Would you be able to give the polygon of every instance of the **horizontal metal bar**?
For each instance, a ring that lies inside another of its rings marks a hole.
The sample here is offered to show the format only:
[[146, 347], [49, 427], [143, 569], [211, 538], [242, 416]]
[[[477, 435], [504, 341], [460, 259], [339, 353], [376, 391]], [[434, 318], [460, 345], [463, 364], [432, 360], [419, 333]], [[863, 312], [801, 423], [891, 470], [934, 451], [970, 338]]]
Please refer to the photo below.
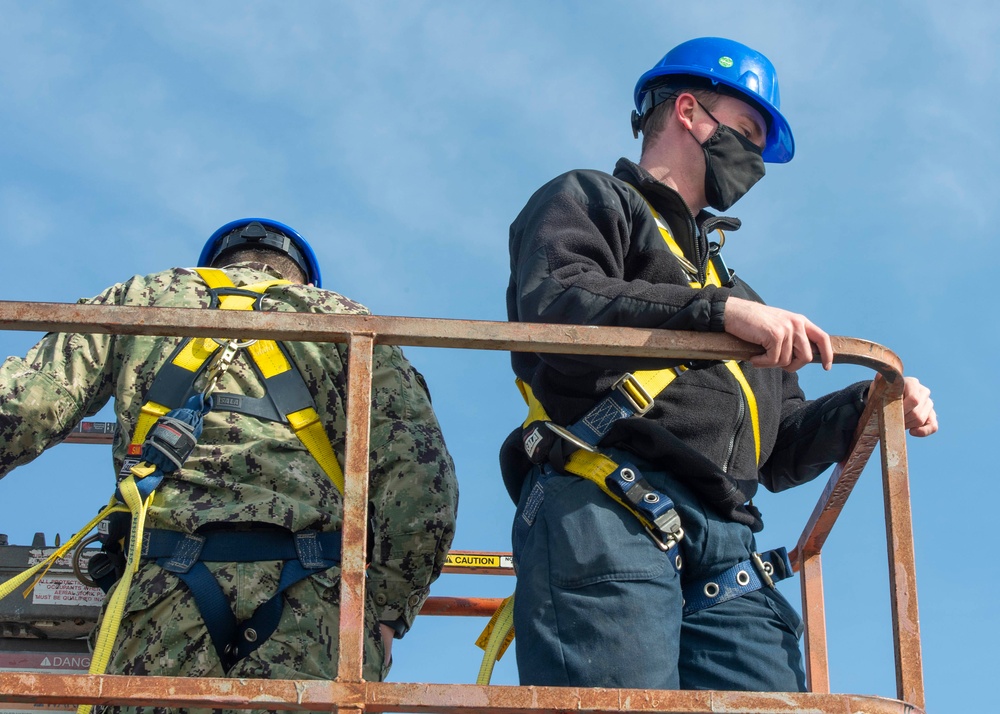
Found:
[[[325, 315], [309, 313], [228, 311], [193, 308], [144, 307], [0, 301], [0, 329], [13, 330], [143, 335], [206, 336], [247, 339], [251, 338], [317, 342], [347, 342], [352, 334], [372, 334], [378, 344], [535, 352], [655, 357], [667, 359], [731, 359], [746, 360], [762, 352], [761, 348], [725, 334], [615, 327], [607, 327], [351, 315]], [[902, 373], [900, 358], [882, 345], [854, 338], [832, 337], [836, 362], [863, 365], [876, 370], [892, 381]]]
[[442, 714], [522, 714], [526, 711], [571, 711], [577, 714], [610, 714], [625, 711], [641, 713], [713, 714], [720, 712], [749, 712], [783, 714], [806, 711], [818, 714], [846, 714], [863, 711], [867, 714], [922, 714], [922, 710], [904, 702], [872, 696], [790, 693], [725, 692], [494, 686], [410, 683], [387, 683], [198, 678], [138, 677], [19, 673], [0, 673], [0, 698], [13, 703], [62, 704], [124, 704], [144, 706], [321, 711], [352, 709], [369, 712], [438, 712]]
[[420, 611], [419, 615], [438, 616], [467, 616], [490, 617], [499, 609], [503, 602], [502, 598], [441, 597], [440, 597], [429, 597]]

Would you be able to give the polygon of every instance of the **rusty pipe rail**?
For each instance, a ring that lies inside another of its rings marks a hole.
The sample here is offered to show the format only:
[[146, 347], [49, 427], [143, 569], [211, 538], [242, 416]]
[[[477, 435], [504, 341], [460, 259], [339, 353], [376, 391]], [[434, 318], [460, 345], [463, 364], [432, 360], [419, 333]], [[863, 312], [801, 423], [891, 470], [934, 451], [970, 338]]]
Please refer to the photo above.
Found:
[[[568, 325], [549, 325], [428, 318], [411, 318], [355, 315], [326, 315], [301, 313], [208, 311], [195, 308], [164, 308], [0, 301], [0, 329], [51, 332], [81, 332], [111, 334], [190, 336], [349, 343], [352, 335], [372, 335], [377, 344], [450, 348], [689, 359], [747, 359], [763, 351], [758, 347], [722, 333], [702, 333], [633, 328]], [[879, 372], [891, 383], [902, 373], [902, 364], [896, 354], [878, 344], [860, 339], [834, 336], [835, 363], [858, 364]]]
[[[345, 453], [345, 498], [339, 675], [335, 683], [252, 680], [100, 677], [64, 675], [0, 674], [0, 693], [37, 702], [158, 703], [169, 706], [219, 706], [282, 709], [347, 709], [359, 711], [511, 712], [547, 710], [708, 712], [742, 710], [785, 712], [804, 710], [823, 712], [923, 710], [924, 700], [912, 532], [901, 399], [903, 366], [896, 355], [879, 344], [847, 337], [832, 337], [836, 362], [866, 366], [881, 375], [860, 423], [849, 454], [836, 468], [791, 556], [802, 578], [809, 694], [776, 694], [371, 683], [362, 681], [365, 527], [372, 354], [375, 344], [690, 359], [749, 359], [761, 349], [727, 335], [627, 328], [345, 315], [209, 311], [197, 309], [132, 307], [0, 301], [0, 329], [146, 335], [237, 337], [349, 344], [348, 429]], [[888, 541], [898, 700], [829, 694], [820, 551], [876, 443], [881, 444]]]
[[127, 702], [133, 705], [166, 705], [176, 707], [342, 712], [406, 712], [464, 714], [523, 714], [527, 712], [573, 712], [577, 714], [616, 714], [625, 711], [647, 714], [686, 714], [752, 712], [756, 714], [855, 714], [922, 714], [922, 710], [900, 701], [873, 696], [821, 694], [643, 690], [557, 687], [531, 687], [325, 681], [149, 677], [0, 673], [0, 692], [7, 701], [59, 704], [109, 704]]

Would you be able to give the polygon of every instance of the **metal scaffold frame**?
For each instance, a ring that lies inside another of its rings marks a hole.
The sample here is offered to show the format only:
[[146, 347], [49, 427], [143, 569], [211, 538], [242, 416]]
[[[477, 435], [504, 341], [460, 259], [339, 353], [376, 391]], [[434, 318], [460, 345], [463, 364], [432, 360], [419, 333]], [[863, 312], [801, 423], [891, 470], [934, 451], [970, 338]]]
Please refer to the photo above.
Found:
[[[790, 557], [801, 578], [809, 693], [711, 692], [364, 682], [362, 676], [370, 405], [373, 348], [377, 344], [448, 348], [694, 359], [748, 359], [762, 350], [727, 335], [626, 328], [344, 315], [229, 311], [0, 301], [0, 329], [10, 330], [157, 335], [345, 343], [349, 346], [348, 387], [339, 667], [336, 681], [102, 676], [0, 672], [0, 691], [5, 701], [41, 704], [119, 704], [209, 708], [373, 712], [442, 712], [450, 714], [510, 714], [541, 711], [710, 713], [715, 712], [890, 712], [912, 714], [925, 707], [911, 514], [902, 401], [902, 365], [895, 353], [873, 342], [834, 336], [835, 363], [863, 365], [877, 371], [876, 386], [861, 419], [848, 456], [835, 468]], [[881, 451], [898, 699], [830, 693], [822, 577], [821, 550], [864, 467], [879, 443]], [[478, 599], [431, 598], [425, 614], [480, 614], [489, 609]]]

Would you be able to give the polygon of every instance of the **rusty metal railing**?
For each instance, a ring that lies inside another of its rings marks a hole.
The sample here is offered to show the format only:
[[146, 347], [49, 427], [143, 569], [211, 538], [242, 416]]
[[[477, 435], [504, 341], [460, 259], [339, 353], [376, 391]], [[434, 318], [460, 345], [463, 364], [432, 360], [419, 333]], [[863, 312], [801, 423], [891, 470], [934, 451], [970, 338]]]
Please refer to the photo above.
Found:
[[[834, 337], [835, 363], [861, 364], [878, 372], [875, 388], [862, 417], [849, 454], [836, 468], [790, 557], [801, 576], [809, 693], [707, 692], [364, 682], [362, 672], [370, 397], [373, 348], [375, 344], [453, 348], [693, 359], [748, 359], [761, 350], [727, 335], [625, 328], [365, 316], [126, 307], [51, 303], [0, 302], [0, 329], [15, 330], [245, 338], [348, 343], [348, 387], [339, 674], [334, 682], [0, 673], [0, 691], [5, 701], [44, 704], [87, 703], [289, 710], [379, 712], [428, 712], [510, 714], [541, 711], [634, 712], [851, 712], [855, 711], [912, 713], [925, 707], [902, 401], [902, 364], [896, 355], [880, 345], [852, 338]], [[877, 444], [881, 444], [898, 699], [830, 693], [820, 552], [849, 495]], [[480, 614], [488, 608], [479, 600], [457, 598], [437, 606], [440, 612]]]

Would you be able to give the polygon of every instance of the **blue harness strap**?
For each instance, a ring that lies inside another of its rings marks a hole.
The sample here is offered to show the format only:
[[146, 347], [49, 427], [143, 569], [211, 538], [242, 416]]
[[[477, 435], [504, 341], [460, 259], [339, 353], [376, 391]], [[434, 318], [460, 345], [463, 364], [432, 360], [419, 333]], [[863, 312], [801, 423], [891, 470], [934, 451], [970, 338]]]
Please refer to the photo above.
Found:
[[[164, 569], [175, 574], [190, 590], [224, 668], [228, 671], [236, 663], [254, 651], [271, 636], [279, 624], [283, 607], [283, 592], [305, 578], [339, 564], [341, 559], [341, 532], [304, 531], [294, 534], [277, 530], [224, 532], [218, 531], [201, 534], [190, 534], [158, 529], [146, 531], [141, 552], [144, 559], [154, 559]], [[242, 623], [238, 622], [221, 588], [204, 562], [252, 562], [285, 560], [275, 594]]]
[[774, 583], [792, 576], [792, 567], [786, 551], [783, 547], [761, 553], [755, 553], [748, 559], [742, 561], [724, 571], [709, 578], [684, 585], [683, 589], [684, 605], [683, 612], [685, 616], [727, 601], [737, 598], [765, 587], [774, 588]]

